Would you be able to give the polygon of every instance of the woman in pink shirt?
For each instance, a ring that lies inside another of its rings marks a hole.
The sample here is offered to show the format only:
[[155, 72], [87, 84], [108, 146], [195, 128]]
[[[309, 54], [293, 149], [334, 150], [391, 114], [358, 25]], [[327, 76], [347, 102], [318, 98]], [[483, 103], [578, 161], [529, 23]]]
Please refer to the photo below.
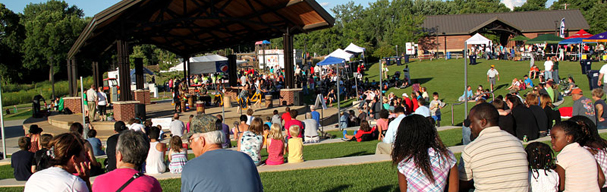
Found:
[[380, 114], [380, 119], [378, 119], [376, 123], [377, 127], [380, 132], [378, 139], [379, 140], [381, 141], [385, 135], [386, 131], [387, 133], [388, 126], [388, 122], [389, 112], [386, 110], [384, 109], [380, 111], [379, 116]]

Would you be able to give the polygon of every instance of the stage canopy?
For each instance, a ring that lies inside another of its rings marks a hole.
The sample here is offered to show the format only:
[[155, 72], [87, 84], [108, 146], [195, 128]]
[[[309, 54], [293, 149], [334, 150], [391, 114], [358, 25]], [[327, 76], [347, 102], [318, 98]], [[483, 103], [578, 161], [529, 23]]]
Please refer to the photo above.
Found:
[[317, 65], [322, 66], [328, 65], [332, 65], [336, 64], [345, 63], [345, 60], [342, 58], [335, 57], [331, 56], [327, 56], [325, 59], [317, 63]]
[[476, 33], [476, 34], [467, 40], [466, 39], [466, 43], [470, 45], [473, 44], [481, 44], [490, 45], [492, 41], [487, 38], [478, 33]]
[[347, 61], [349, 61], [354, 55], [345, 51], [341, 49], [337, 49], [326, 57], [324, 58], [332, 57], [330, 56], [343, 59]]
[[551, 44], [557, 44], [565, 39], [563, 38], [561, 38], [552, 34], [542, 34], [544, 35], [539, 35], [539, 36], [530, 40], [526, 41], [526, 44], [544, 44], [542, 43]]
[[593, 35], [587, 32], [583, 29], [582, 29], [573, 35], [565, 38], [565, 39], [580, 38], [588, 38], [592, 36], [593, 36]]
[[[189, 58], [190, 64], [190, 70], [189, 68], [191, 74], [200, 74], [220, 72], [228, 72], [227, 64], [228, 66], [228, 58], [218, 55], [205, 55], [207, 56], [193, 57]], [[171, 68], [167, 71], [160, 71], [164, 72], [183, 71], [183, 67], [184, 63], [183, 62]], [[243, 60], [242, 60], [237, 60], [237, 64], [247, 63]]]
[[366, 49], [362, 47], [356, 45], [352, 43], [350, 43], [345, 49], [346, 52], [354, 53], [358, 54], [363, 53]]

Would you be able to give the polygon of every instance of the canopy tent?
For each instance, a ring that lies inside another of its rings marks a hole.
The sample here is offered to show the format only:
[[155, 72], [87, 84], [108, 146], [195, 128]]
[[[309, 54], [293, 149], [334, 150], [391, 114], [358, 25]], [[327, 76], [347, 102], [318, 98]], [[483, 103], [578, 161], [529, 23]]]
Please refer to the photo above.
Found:
[[267, 40], [262, 40], [264, 41], [259, 41], [255, 42], [255, 45], [266, 44], [271, 44], [271, 42]]
[[[336, 71], [338, 75], [337, 76], [336, 87], [337, 85], [337, 99], [338, 113], [336, 114], [339, 114], [340, 110], [340, 84], [339, 65], [336, 64], [340, 64], [345, 63], [345, 59], [337, 57], [331, 56], [327, 56], [325, 59], [316, 64], [317, 65], [321, 66], [332, 65], [337, 65], [337, 69]], [[340, 50], [342, 49], [337, 49]]]
[[562, 45], [575, 44], [579, 44], [583, 43], [584, 38], [569, 38], [571, 39], [567, 39], [559, 42], [558, 44]]
[[[207, 56], [193, 57], [189, 58], [190, 66], [190, 74], [200, 74], [207, 73], [224, 72], [228, 72], [228, 58], [218, 55], [205, 55]], [[183, 68], [184, 62], [183, 62], [171, 68], [167, 71], [160, 71], [164, 72], [183, 71], [184, 67]], [[243, 60], [242, 60], [237, 60], [237, 64], [247, 63]]]
[[598, 34], [590, 37], [583, 40], [583, 42], [607, 42], [607, 32], [603, 32], [603, 33]]
[[476, 33], [476, 34], [467, 40], [466, 39], [466, 43], [470, 45], [471, 44], [481, 44], [490, 45], [492, 41], [482, 35], [478, 33]]
[[359, 54], [362, 53], [364, 53], [366, 49], [362, 47], [356, 45], [352, 43], [350, 43], [344, 50], [347, 52]]
[[350, 60], [354, 55], [345, 51], [341, 49], [337, 49], [331, 53], [326, 57], [324, 58], [332, 57], [330, 56], [335, 57], [343, 59], [347, 61], [351, 61]]
[[583, 29], [581, 29], [581, 30], [574, 34], [574, 35], [567, 37], [565, 37], [565, 39], [582, 38], [588, 38], [592, 36], [593, 36], [593, 35], [587, 32]]
[[539, 36], [530, 40], [526, 41], [526, 44], [540, 44], [544, 43], [549, 44], [558, 44], [559, 42], [564, 40], [564, 38], [561, 38], [552, 34], [542, 34], [544, 35], [539, 35]]
[[522, 35], [518, 35], [518, 36], [513, 37], [515, 38], [510, 39], [510, 41], [523, 41], [530, 40], [530, 39]]

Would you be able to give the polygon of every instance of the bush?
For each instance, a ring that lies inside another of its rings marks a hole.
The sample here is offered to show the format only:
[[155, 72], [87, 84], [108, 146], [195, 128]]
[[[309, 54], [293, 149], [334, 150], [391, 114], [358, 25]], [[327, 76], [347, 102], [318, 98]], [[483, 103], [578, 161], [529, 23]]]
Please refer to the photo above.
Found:
[[[52, 95], [52, 87], [50, 81], [43, 81], [45, 82], [40, 82], [29, 85], [30, 84], [20, 84], [4, 86], [2, 88], [2, 102], [4, 106], [22, 104], [31, 103], [34, 96], [41, 94], [49, 103]], [[59, 97], [63, 97], [69, 95], [68, 81], [60, 81], [55, 83], [55, 94]], [[92, 77], [88, 77], [83, 79], [85, 89], [89, 87], [93, 82]], [[81, 82], [78, 81], [78, 88]], [[77, 92], [80, 92], [80, 87]]]

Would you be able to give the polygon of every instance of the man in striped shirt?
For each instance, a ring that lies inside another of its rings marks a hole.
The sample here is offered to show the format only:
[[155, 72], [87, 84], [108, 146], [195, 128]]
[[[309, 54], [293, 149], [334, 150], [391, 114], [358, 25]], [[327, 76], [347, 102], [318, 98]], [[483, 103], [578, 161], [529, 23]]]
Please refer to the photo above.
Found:
[[490, 104], [484, 103], [472, 108], [469, 115], [473, 141], [466, 146], [462, 154], [462, 160], [459, 166], [460, 190], [467, 190], [473, 186], [476, 192], [491, 191], [528, 191], [528, 164], [525, 151], [521, 143], [517, 138], [502, 130], [498, 126], [498, 121], [499, 115], [496, 108]]

